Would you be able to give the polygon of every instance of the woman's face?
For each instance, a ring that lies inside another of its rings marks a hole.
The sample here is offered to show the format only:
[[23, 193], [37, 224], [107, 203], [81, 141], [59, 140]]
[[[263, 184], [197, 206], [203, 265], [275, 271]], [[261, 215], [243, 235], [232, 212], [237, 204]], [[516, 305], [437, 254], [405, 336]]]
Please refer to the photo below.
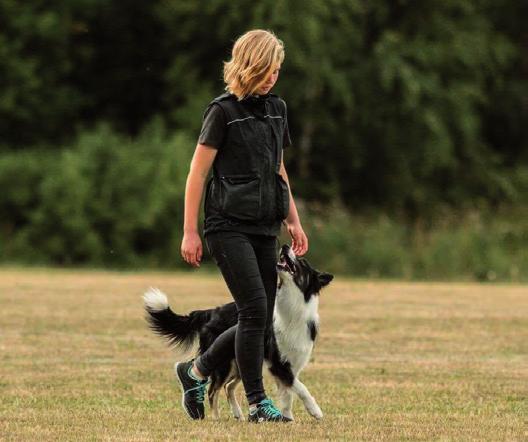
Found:
[[273, 87], [275, 84], [278, 78], [280, 69], [280, 66], [279, 66], [266, 77], [262, 84], [255, 92], [256, 94], [261, 95], [267, 94]]

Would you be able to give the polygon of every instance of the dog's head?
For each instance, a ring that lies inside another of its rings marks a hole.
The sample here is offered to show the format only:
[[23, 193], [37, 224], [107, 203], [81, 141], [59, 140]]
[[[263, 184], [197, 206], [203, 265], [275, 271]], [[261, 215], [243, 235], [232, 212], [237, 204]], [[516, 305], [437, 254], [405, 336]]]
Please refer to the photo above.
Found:
[[276, 266], [280, 280], [279, 287], [283, 285], [287, 286], [294, 285], [303, 293], [306, 303], [310, 300], [312, 296], [318, 295], [321, 289], [330, 283], [333, 279], [333, 275], [325, 272], [321, 272], [313, 268], [305, 258], [300, 257], [296, 257], [291, 247], [285, 244], [281, 248], [279, 260]]

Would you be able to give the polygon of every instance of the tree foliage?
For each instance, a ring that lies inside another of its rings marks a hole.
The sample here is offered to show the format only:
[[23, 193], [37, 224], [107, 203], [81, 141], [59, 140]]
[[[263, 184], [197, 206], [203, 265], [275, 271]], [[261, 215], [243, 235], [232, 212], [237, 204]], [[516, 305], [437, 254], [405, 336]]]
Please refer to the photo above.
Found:
[[135, 135], [157, 114], [173, 129], [185, 130], [194, 138], [199, 128], [204, 107], [212, 97], [222, 92], [222, 61], [227, 60], [234, 38], [253, 27], [271, 29], [285, 42], [286, 56], [277, 90], [289, 103], [291, 128], [295, 144], [287, 159], [299, 195], [312, 200], [336, 199], [354, 209], [373, 206], [414, 215], [426, 212], [437, 203], [461, 205], [519, 200], [523, 194], [528, 159], [526, 153], [527, 88], [522, 76], [526, 70], [526, 54], [522, 43], [526, 37], [521, 18], [527, 7], [510, 0], [496, 2], [472, 0], [378, 1], [340, 0], [266, 0], [256, 3], [246, 0], [199, 0], [192, 2], [161, 0], [152, 2], [87, 0], [18, 2], [5, 0], [0, 4], [0, 71], [4, 85], [0, 93], [0, 131], [4, 148], [71, 141], [78, 131], [104, 120], [123, 133]]
[[[0, 234], [21, 233], [38, 242], [42, 237], [53, 238], [53, 229], [59, 229], [56, 241], [70, 241], [71, 262], [88, 255], [103, 260], [107, 249], [127, 247], [155, 226], [142, 218], [159, 216], [167, 236], [171, 218], [180, 216], [168, 202], [177, 197], [150, 194], [154, 164], [148, 156], [149, 148], [161, 155], [160, 139], [147, 140], [144, 134], [158, 123], [167, 129], [166, 140], [179, 136], [171, 155], [157, 159], [172, 165], [182, 150], [189, 160], [207, 102], [223, 92], [222, 67], [237, 36], [252, 28], [272, 29], [285, 43], [286, 57], [275, 91], [287, 101], [293, 145], [285, 157], [295, 196], [311, 203], [332, 202], [353, 212], [379, 211], [407, 217], [415, 223], [433, 220], [442, 206], [467, 209], [522, 204], [528, 202], [528, 100], [526, 29], [527, 3], [510, 0], [327, 0], [194, 0], [154, 0], [146, 3], [133, 0], [1, 0], [0, 7], [0, 181], [9, 191], [0, 200], [3, 217]], [[175, 175], [170, 175], [174, 186], [183, 186], [188, 166], [179, 164]], [[124, 188], [110, 177], [133, 177]], [[119, 216], [137, 219], [136, 227], [127, 227]], [[125, 162], [127, 154], [138, 161]], [[129, 199], [128, 195], [138, 195], [139, 201]], [[81, 242], [76, 235], [87, 232]]]

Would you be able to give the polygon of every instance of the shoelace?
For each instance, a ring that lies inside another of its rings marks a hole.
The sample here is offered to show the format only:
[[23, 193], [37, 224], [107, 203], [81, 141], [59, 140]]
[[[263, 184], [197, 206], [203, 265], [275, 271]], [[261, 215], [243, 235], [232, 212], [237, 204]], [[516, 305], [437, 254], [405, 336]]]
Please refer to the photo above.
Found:
[[197, 402], [201, 402], [200, 403], [204, 402], [205, 397], [206, 387], [207, 386], [209, 382], [205, 382], [197, 387], [197, 392], [196, 394], [197, 398]]
[[282, 413], [274, 406], [273, 402], [269, 399], [265, 399], [260, 402], [260, 404], [259, 408], [268, 416], [272, 418], [277, 418], [282, 416]]
[[195, 391], [195, 393], [196, 401], [201, 403], [204, 402], [205, 398], [206, 386], [210, 383], [210, 379], [206, 381], [195, 381], [199, 384], [197, 386], [189, 389], [185, 392]]

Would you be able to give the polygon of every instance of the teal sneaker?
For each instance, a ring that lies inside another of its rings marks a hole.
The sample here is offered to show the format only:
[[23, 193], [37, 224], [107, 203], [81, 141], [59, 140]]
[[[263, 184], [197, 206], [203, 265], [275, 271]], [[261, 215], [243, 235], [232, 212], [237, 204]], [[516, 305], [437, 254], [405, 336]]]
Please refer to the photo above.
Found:
[[289, 422], [293, 420], [284, 416], [274, 405], [271, 399], [266, 398], [262, 400], [257, 404], [257, 408], [249, 413], [248, 421], [258, 423], [267, 421], [276, 422]]
[[204, 403], [206, 388], [210, 381], [206, 380], [200, 381], [191, 376], [190, 371], [193, 364], [193, 360], [190, 361], [180, 362], [175, 365], [175, 372], [182, 388], [182, 405], [187, 415], [192, 419], [203, 419], [205, 416]]

